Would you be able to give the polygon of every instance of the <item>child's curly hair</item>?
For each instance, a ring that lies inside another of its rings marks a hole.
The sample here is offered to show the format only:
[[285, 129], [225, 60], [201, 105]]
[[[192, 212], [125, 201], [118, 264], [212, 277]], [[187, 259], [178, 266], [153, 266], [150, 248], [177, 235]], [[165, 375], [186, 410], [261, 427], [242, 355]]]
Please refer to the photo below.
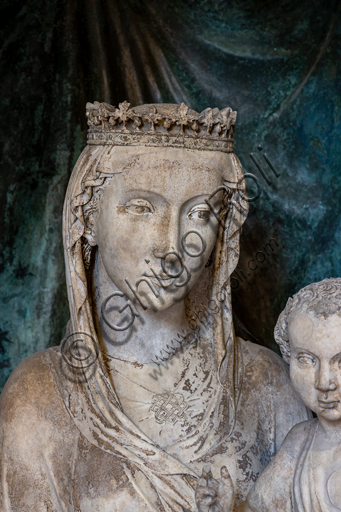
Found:
[[290, 362], [290, 349], [288, 333], [288, 324], [289, 318], [294, 309], [302, 308], [307, 312], [313, 312], [316, 317], [322, 317], [326, 318], [335, 314], [341, 316], [341, 278], [328, 278], [316, 283], [313, 283], [301, 289], [291, 298], [289, 298], [285, 307], [278, 319], [274, 331], [275, 342], [279, 345], [284, 360], [288, 363]]

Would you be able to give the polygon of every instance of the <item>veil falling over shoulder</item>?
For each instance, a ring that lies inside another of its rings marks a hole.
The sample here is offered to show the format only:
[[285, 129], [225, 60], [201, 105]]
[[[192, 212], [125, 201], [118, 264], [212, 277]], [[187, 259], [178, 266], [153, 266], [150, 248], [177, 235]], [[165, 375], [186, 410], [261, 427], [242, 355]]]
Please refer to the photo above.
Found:
[[[88, 271], [84, 256], [84, 236], [86, 229], [83, 208], [91, 199], [94, 187], [102, 185], [113, 173], [107, 162], [113, 151], [123, 155], [124, 147], [104, 146], [86, 146], [79, 158], [71, 176], [64, 204], [64, 222], [63, 231], [68, 295], [71, 315], [69, 327], [70, 333], [86, 333], [84, 340], [89, 350], [96, 353], [96, 361], [91, 367], [71, 368], [61, 358], [63, 370], [54, 366], [53, 370], [64, 402], [76, 426], [88, 440], [99, 448], [121, 458], [128, 477], [138, 491], [146, 500], [145, 486], [137, 483], [143, 480], [156, 491], [162, 507], [149, 503], [152, 510], [176, 511], [195, 510], [193, 487], [198, 476], [190, 467], [190, 462], [209, 450], [218, 441], [221, 430], [232, 432], [234, 426], [241, 379], [240, 351], [234, 335], [232, 319], [230, 277], [237, 264], [239, 256], [239, 239], [242, 225], [247, 215], [248, 206], [242, 167], [237, 157], [232, 153], [225, 155], [229, 164], [224, 177], [224, 185], [230, 192], [227, 212], [223, 223], [219, 226], [217, 239], [212, 256], [212, 263], [208, 269], [209, 295], [211, 300], [223, 294], [225, 298], [214, 326], [210, 341], [212, 357], [214, 361], [219, 386], [212, 406], [225, 413], [206, 415], [199, 428], [166, 450], [158, 446], [141, 431], [124, 413], [110, 377], [105, 359], [100, 349], [94, 323]], [[192, 290], [186, 299], [190, 311], [195, 301], [195, 290]], [[181, 459], [176, 455], [181, 447]], [[212, 428], [216, 435], [212, 435]]]

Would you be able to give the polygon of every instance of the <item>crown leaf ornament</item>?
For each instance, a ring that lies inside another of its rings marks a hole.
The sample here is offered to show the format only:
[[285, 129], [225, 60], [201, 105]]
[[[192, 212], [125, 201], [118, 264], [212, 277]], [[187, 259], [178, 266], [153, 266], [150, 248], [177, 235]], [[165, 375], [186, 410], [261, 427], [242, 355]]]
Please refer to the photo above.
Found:
[[236, 124], [237, 113], [228, 108], [222, 110], [207, 108], [202, 112], [198, 113], [188, 107], [185, 103], [178, 104], [147, 104], [134, 107], [130, 107], [130, 103], [125, 101], [116, 108], [106, 103], [86, 103], [86, 114], [88, 118], [88, 145], [97, 145], [142, 146], [167, 147], [179, 147], [193, 149], [229, 152], [233, 152], [233, 135]]

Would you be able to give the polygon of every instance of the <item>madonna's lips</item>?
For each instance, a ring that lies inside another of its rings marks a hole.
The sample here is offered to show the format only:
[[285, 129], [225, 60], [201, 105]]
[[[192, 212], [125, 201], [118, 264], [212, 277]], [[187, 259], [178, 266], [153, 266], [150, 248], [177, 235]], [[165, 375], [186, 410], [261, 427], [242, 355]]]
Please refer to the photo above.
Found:
[[187, 284], [191, 277], [190, 273], [186, 268], [186, 274], [182, 273], [173, 277], [167, 273], [160, 275], [156, 274], [150, 275], [146, 273], [142, 274], [143, 276], [148, 278], [154, 284], [161, 288], [161, 287], [165, 289], [170, 288], [172, 284], [176, 282], [176, 287], [179, 288]]
[[148, 276], [148, 280], [149, 278], [153, 283], [159, 287], [163, 287], [166, 288], [170, 287], [174, 280], [175, 279], [170, 278], [164, 279], [165, 278], [158, 277], [158, 279], [154, 277]]
[[148, 278], [152, 283], [159, 287], [167, 288], [171, 286], [171, 285], [175, 279], [171, 277], [166, 275], [162, 276], [155, 274], [155, 276], [144, 273], [143, 276]]

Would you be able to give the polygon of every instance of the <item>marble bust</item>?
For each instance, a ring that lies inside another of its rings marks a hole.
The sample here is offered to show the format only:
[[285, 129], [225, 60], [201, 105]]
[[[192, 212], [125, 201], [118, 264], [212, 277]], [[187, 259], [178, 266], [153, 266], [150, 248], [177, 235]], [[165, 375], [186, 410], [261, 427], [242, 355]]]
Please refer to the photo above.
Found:
[[275, 510], [279, 512], [336, 512], [341, 510], [341, 278], [331, 278], [306, 286], [290, 299], [278, 320], [275, 330], [276, 341], [280, 346], [283, 356], [290, 364], [291, 382], [304, 402], [318, 417], [293, 426], [277, 454], [259, 478], [249, 494], [246, 501], [238, 510], [248, 512], [269, 512]]
[[62, 344], [30, 356], [14, 370], [0, 398], [1, 474], [1, 510], [15, 512], [33, 511], [66, 512], [193, 512], [197, 510], [196, 486], [204, 471], [223, 479], [224, 499], [212, 494], [207, 510], [217, 510], [231, 492], [236, 506], [243, 501], [257, 478], [277, 452], [291, 427], [309, 418], [309, 413], [291, 384], [286, 363], [274, 353], [235, 336], [232, 322], [230, 276], [238, 262], [240, 230], [247, 214], [247, 199], [242, 168], [232, 149], [236, 115], [231, 109], [206, 109], [200, 114], [183, 105], [144, 105], [132, 108], [125, 101], [117, 108], [98, 102], [87, 105], [88, 141], [73, 170], [65, 197], [63, 231], [70, 321]]

